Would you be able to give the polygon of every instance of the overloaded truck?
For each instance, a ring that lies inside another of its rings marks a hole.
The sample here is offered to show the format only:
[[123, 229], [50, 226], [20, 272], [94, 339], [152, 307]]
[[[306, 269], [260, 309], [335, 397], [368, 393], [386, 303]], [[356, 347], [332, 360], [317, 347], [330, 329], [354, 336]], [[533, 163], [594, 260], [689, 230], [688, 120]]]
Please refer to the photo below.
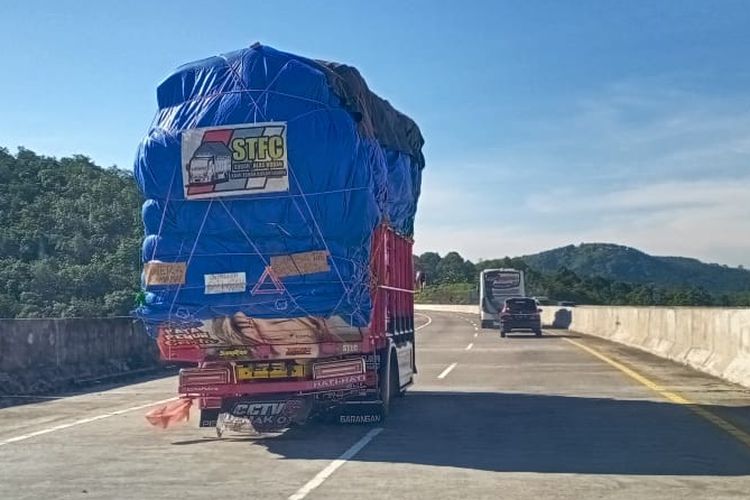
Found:
[[163, 361], [180, 364], [178, 405], [152, 413], [151, 423], [163, 423], [197, 403], [201, 427], [274, 431], [318, 417], [345, 423], [375, 423], [387, 417], [392, 399], [403, 394], [416, 375], [413, 299], [412, 235], [424, 164], [423, 137], [415, 122], [373, 93], [353, 66], [305, 58], [258, 45], [183, 65], [157, 87], [158, 111], [151, 129], [139, 146], [134, 172], [146, 200], [141, 211], [146, 234], [143, 243], [142, 303], [135, 312], [156, 340]]

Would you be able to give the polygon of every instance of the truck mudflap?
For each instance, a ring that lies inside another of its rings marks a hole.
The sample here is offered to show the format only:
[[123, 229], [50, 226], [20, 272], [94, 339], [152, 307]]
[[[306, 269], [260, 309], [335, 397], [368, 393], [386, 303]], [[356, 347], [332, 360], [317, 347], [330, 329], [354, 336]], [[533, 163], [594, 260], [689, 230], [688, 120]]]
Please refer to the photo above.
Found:
[[212, 427], [216, 427], [217, 425], [218, 418], [220, 414], [220, 409], [216, 408], [205, 408], [200, 411], [199, 427], [203, 428]]
[[[228, 430], [243, 432], [268, 432], [279, 431], [289, 427], [294, 424], [302, 424], [307, 420], [313, 405], [312, 397], [273, 398], [269, 397], [224, 398], [220, 409], [212, 411], [206, 410], [205, 426], [209, 427], [212, 422], [212, 415], [217, 416], [214, 421], [219, 435]], [[201, 426], [204, 426], [204, 412], [201, 416]]]

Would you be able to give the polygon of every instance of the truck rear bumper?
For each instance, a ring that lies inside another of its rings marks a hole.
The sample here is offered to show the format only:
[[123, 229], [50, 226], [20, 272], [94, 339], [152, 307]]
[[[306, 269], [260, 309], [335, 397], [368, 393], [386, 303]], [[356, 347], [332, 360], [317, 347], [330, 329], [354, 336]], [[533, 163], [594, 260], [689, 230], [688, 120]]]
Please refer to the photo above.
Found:
[[384, 418], [382, 401], [371, 397], [365, 400], [361, 397], [339, 400], [331, 404], [308, 395], [272, 396], [265, 397], [261, 395], [249, 397], [236, 397], [225, 399], [219, 408], [201, 408], [199, 427], [217, 427], [222, 434], [225, 429], [240, 431], [254, 431], [259, 432], [283, 430], [293, 424], [301, 424], [311, 419], [340, 424], [376, 424], [382, 422]]
[[362, 388], [370, 386], [374, 387], [376, 383], [376, 376], [374, 372], [369, 372], [362, 374], [345, 376], [314, 380], [276, 381], [241, 383], [213, 384], [179, 384], [179, 393], [186, 395], [194, 395], [200, 397], [228, 397], [241, 395], [272, 394], [314, 394], [338, 390]]

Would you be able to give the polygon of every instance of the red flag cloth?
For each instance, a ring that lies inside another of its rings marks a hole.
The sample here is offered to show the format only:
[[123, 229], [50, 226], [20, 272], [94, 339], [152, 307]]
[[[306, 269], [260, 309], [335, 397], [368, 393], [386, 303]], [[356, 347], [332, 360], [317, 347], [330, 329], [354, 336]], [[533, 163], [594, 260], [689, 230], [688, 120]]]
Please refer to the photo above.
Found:
[[192, 405], [192, 399], [188, 398], [182, 398], [178, 400], [157, 408], [148, 412], [145, 416], [149, 423], [162, 428], [166, 428], [171, 425], [189, 420], [189, 412]]

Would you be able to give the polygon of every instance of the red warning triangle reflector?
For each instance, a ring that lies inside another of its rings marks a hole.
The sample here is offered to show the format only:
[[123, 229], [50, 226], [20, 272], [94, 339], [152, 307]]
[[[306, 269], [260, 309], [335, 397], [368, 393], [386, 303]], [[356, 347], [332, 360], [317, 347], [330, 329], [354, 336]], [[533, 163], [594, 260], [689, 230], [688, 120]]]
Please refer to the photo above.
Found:
[[272, 267], [267, 266], [258, 281], [254, 286], [251, 292], [251, 295], [266, 294], [281, 294], [286, 290], [279, 279], [273, 272]]

